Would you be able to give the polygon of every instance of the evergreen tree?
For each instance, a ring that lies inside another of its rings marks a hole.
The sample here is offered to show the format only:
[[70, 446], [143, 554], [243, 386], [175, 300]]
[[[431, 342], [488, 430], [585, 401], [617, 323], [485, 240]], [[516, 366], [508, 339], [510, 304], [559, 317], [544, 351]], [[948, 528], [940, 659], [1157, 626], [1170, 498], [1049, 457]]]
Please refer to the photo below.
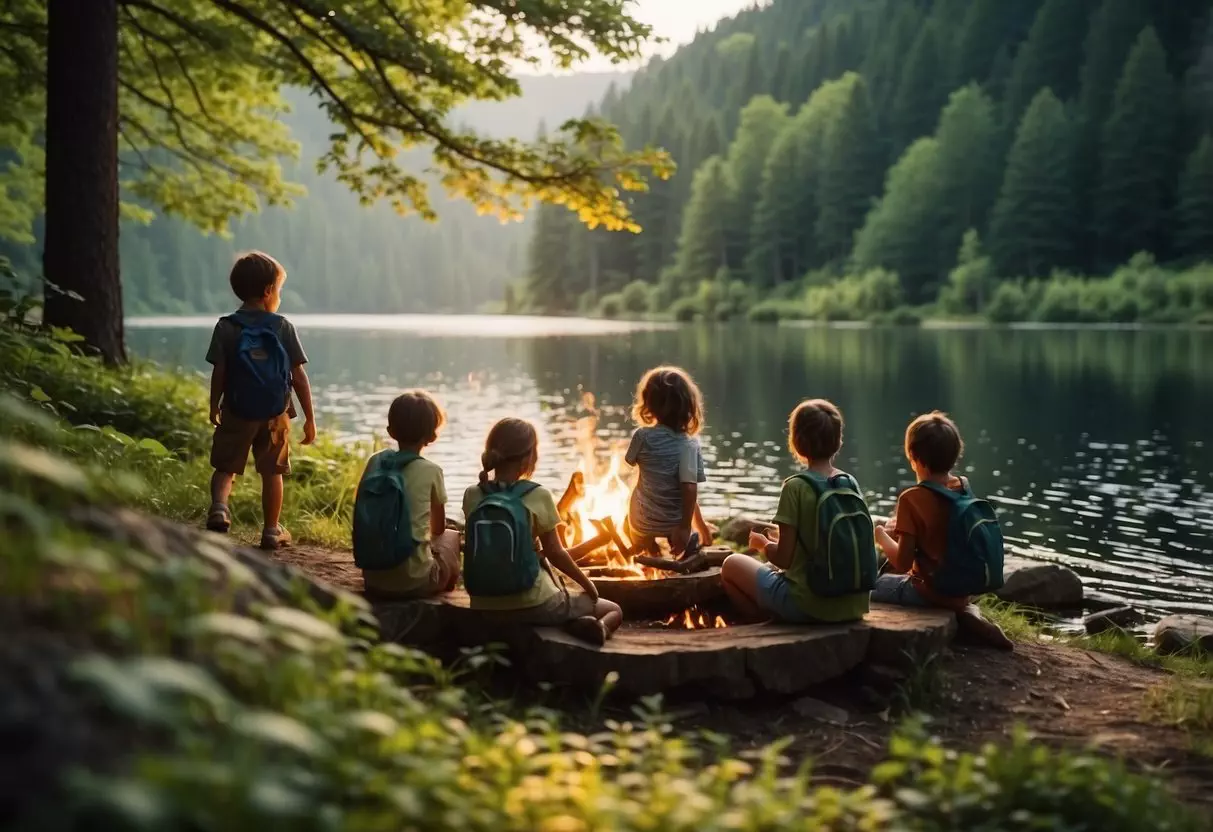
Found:
[[568, 211], [560, 206], [544, 205], [537, 209], [528, 257], [529, 265], [526, 286], [531, 306], [541, 311], [553, 313], [569, 309], [572, 298], [565, 282], [569, 270], [566, 256], [570, 246], [571, 228]]
[[728, 262], [730, 267], [739, 268], [746, 262], [751, 238], [751, 229], [762, 186], [764, 169], [772, 147], [789, 120], [786, 105], [777, 102], [769, 96], [757, 96], [741, 111], [738, 135], [730, 146], [727, 158], [728, 175], [732, 185], [731, 199], [724, 205], [728, 230]]
[[1194, 61], [1183, 77], [1184, 148], [1194, 147], [1206, 135], [1213, 132], [1213, 13], [1211, 13], [1202, 40], [1208, 46], [1199, 52]]
[[940, 199], [942, 162], [939, 144], [935, 138], [922, 138], [912, 144], [889, 172], [884, 195], [868, 214], [862, 228], [856, 236], [852, 260], [855, 271], [885, 268], [898, 274], [909, 298], [918, 299], [921, 288], [936, 278], [940, 258], [935, 244], [942, 203]]
[[786, 96], [792, 68], [792, 51], [786, 42], [781, 42], [777, 52], [772, 73], [769, 82], [769, 91], [772, 96], [786, 103], [790, 100]]
[[1023, 116], [1009, 154], [1000, 192], [992, 213], [990, 233], [991, 254], [998, 274], [1004, 277], [1029, 276], [1038, 277], [1071, 263], [1074, 251], [1075, 177], [1073, 152], [1075, 143], [1074, 128], [1061, 101], [1047, 88], [1038, 93]]
[[900, 79], [889, 119], [892, 138], [891, 152], [896, 158], [914, 139], [930, 134], [936, 123], [939, 110], [946, 99], [947, 92], [944, 86], [943, 57], [940, 40], [934, 25], [929, 24], [921, 29], [899, 75]]
[[972, 0], [965, 10], [952, 54], [950, 77], [954, 88], [973, 82], [984, 84], [988, 81], [994, 68], [994, 59], [1008, 42], [1008, 27], [1009, 19], [1006, 0]]
[[728, 225], [720, 206], [732, 200], [733, 187], [725, 160], [718, 156], [712, 156], [695, 173], [689, 201], [684, 212], [674, 275], [675, 284], [672, 288], [676, 295], [687, 295], [702, 282], [713, 279], [719, 269], [728, 265], [727, 253]]
[[861, 226], [882, 181], [884, 152], [874, 124], [866, 85], [860, 75], [849, 73], [842, 78], [847, 88], [846, 102], [834, 123], [829, 126], [822, 149], [818, 198], [818, 214], [815, 225], [816, 246], [827, 261], [837, 260], [846, 256], [851, 249], [853, 232]]
[[1076, 92], [1082, 52], [1075, 46], [1082, 43], [1086, 31], [1087, 9], [1085, 0], [1045, 0], [1034, 20], [1026, 41], [1021, 45], [1015, 58], [1006, 92], [1005, 106], [1006, 124], [1015, 124], [1041, 88], [1049, 87], [1057, 98], [1066, 100]]
[[1173, 148], [1175, 129], [1175, 88], [1166, 66], [1166, 56], [1154, 30], [1148, 27], [1141, 33], [1131, 51], [1116, 89], [1112, 111], [1104, 128], [1100, 159], [1100, 176], [1095, 214], [1098, 257], [1103, 265], [1114, 266], [1139, 251], [1148, 251], [1158, 255], [1165, 254], [1165, 236], [1169, 194], [1174, 179]]
[[[936, 249], [949, 259], [959, 244], [965, 229], [984, 227], [990, 207], [997, 193], [1000, 161], [996, 152], [998, 132], [994, 103], [977, 84], [970, 84], [952, 94], [942, 113], [935, 136], [944, 165], [941, 172], [940, 213]], [[950, 265], [941, 261], [940, 274]]]
[[1213, 136], [1205, 135], [1188, 159], [1179, 182], [1177, 212], [1176, 251], [1180, 256], [1193, 261], [1213, 257]]

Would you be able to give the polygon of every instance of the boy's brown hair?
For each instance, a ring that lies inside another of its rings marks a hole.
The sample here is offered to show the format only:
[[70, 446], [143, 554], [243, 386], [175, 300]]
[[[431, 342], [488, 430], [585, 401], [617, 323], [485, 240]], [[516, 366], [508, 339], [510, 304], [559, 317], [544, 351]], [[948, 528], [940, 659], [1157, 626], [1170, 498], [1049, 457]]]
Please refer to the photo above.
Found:
[[518, 418], [508, 417], [500, 420], [490, 429], [482, 456], [482, 470], [479, 476], [479, 480], [482, 486], [488, 482], [490, 472], [507, 463], [525, 461], [521, 475], [528, 478], [532, 473], [537, 460], [538, 435], [533, 425], [529, 422]]
[[445, 423], [446, 417], [441, 407], [429, 394], [421, 390], [408, 390], [397, 397], [390, 406], [388, 416], [388, 433], [401, 445], [430, 444], [436, 440], [438, 432]]
[[686, 371], [678, 367], [662, 366], [650, 370], [642, 377], [636, 389], [632, 411], [633, 418], [638, 424], [649, 427], [660, 424], [679, 432], [694, 436], [700, 432], [703, 423], [702, 398], [699, 389]]
[[279, 262], [269, 255], [259, 251], [250, 251], [239, 256], [232, 268], [229, 279], [231, 287], [237, 297], [246, 302], [258, 300], [285, 274], [285, 270]]
[[788, 423], [789, 449], [802, 462], [832, 459], [841, 448], [844, 420], [841, 412], [837, 406], [825, 399], [804, 400], [791, 412]]
[[945, 474], [951, 471], [963, 452], [964, 445], [956, 424], [944, 413], [937, 410], [916, 417], [907, 428], [904, 443], [906, 456], [922, 465], [933, 474]]

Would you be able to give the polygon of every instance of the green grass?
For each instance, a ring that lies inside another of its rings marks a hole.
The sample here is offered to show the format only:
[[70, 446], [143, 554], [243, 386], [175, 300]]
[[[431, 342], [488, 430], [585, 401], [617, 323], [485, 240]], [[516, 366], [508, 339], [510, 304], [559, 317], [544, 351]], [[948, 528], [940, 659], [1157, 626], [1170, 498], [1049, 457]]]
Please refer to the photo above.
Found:
[[[200, 525], [210, 504], [209, 485], [212, 470], [208, 462], [211, 428], [207, 422], [207, 396], [199, 376], [172, 374], [145, 363], [115, 369], [74, 352], [70, 335], [40, 333], [7, 325], [0, 327], [0, 390], [16, 401], [41, 410], [47, 418], [36, 423], [13, 417], [14, 407], [0, 408], [0, 432], [29, 444], [52, 449], [85, 468], [105, 473], [112, 487], [129, 504], [172, 519]], [[353, 498], [364, 461], [375, 448], [342, 446], [322, 433], [312, 447], [292, 443], [292, 473], [286, 481], [283, 521], [298, 540], [339, 548], [349, 547]], [[256, 475], [238, 478], [231, 502], [235, 532], [250, 540], [261, 527], [260, 483]]]
[[988, 620], [1000, 627], [1012, 641], [1029, 643], [1038, 641], [1047, 629], [1031, 616], [1030, 611], [1016, 604], [1002, 601], [991, 595], [979, 596], [977, 603], [983, 614]]

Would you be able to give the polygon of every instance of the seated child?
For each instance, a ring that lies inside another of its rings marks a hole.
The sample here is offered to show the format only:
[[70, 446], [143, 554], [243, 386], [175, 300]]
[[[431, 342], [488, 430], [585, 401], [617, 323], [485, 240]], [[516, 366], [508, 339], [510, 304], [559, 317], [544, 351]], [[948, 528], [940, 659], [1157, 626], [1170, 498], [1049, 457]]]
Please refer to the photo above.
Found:
[[[466, 489], [462, 506], [467, 519], [464, 563], [465, 583], [473, 609], [488, 611], [492, 617], [505, 621], [539, 625], [562, 625], [573, 636], [601, 646], [622, 623], [622, 611], [616, 603], [600, 598], [592, 581], [578, 568], [563, 546], [559, 532], [560, 518], [552, 492], [529, 480], [538, 463], [538, 437], [533, 425], [523, 420], [506, 417], [495, 424], [487, 437], [479, 483]], [[553, 565], [583, 590], [570, 589], [550, 571]]]
[[[979, 536], [965, 535], [979, 545], [985, 532], [997, 536], [989, 541], [990, 570], [986, 568], [984, 551], [961, 550], [949, 545], [955, 499], [973, 497], [966, 480], [951, 473], [963, 451], [963, 442], [955, 422], [937, 410], [912, 420], [905, 433], [904, 452], [919, 483], [900, 493], [890, 526], [876, 525], [874, 538], [888, 559], [889, 574], [879, 575], [872, 596], [872, 601], [908, 606], [932, 606], [957, 611], [959, 626], [981, 640], [1004, 649], [1013, 649], [1013, 644], [996, 625], [983, 619], [976, 606], [970, 606], [970, 592], [958, 593], [956, 587], [976, 593], [1002, 586], [1002, 539], [987, 503], [983, 505], [989, 516], [973, 527], [975, 531], [990, 523]], [[974, 563], [978, 568], [975, 579], [956, 571], [956, 567]], [[946, 573], [940, 570], [946, 559], [952, 568]]]
[[637, 386], [631, 415], [639, 426], [632, 436], [625, 458], [625, 462], [638, 468], [639, 477], [630, 499], [627, 532], [636, 550], [657, 554], [656, 539], [666, 539], [675, 554], [695, 554], [703, 543], [711, 543], [712, 533], [703, 519], [697, 501], [698, 487], [706, 478], [698, 435], [703, 419], [700, 391], [685, 371], [675, 367], [657, 367], [647, 372]]
[[843, 417], [836, 405], [821, 399], [801, 402], [789, 416], [789, 448], [794, 455], [807, 469], [784, 482], [774, 520], [778, 530], [772, 539], [754, 530], [750, 535], [750, 548], [766, 555], [769, 565], [743, 553], [728, 556], [722, 566], [722, 583], [731, 601], [742, 614], [755, 621], [773, 618], [786, 623], [834, 623], [860, 620], [869, 611], [869, 595], [877, 570], [875, 548], [866, 544], [873, 527], [856, 480], [835, 467], [832, 461], [842, 446]]
[[388, 434], [398, 443], [398, 450], [383, 450], [373, 456], [366, 466], [355, 498], [353, 544], [355, 563], [362, 569], [367, 595], [410, 598], [425, 597], [453, 590], [459, 578], [459, 532], [445, 528], [445, 505], [447, 498], [442, 468], [421, 456], [422, 449], [434, 442], [446, 418], [441, 408], [425, 391], [411, 389], [394, 399], [388, 411]]

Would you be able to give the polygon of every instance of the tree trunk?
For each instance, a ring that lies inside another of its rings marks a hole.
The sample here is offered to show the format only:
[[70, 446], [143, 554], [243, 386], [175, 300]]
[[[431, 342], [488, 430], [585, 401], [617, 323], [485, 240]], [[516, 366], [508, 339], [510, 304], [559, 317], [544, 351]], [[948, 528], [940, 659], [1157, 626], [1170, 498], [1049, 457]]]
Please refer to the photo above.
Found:
[[126, 361], [118, 249], [119, 218], [118, 197], [118, 41], [117, 0], [50, 0], [48, 10], [48, 47], [46, 149], [46, 198], [44, 268], [46, 281], [45, 323], [74, 330], [110, 364]]

